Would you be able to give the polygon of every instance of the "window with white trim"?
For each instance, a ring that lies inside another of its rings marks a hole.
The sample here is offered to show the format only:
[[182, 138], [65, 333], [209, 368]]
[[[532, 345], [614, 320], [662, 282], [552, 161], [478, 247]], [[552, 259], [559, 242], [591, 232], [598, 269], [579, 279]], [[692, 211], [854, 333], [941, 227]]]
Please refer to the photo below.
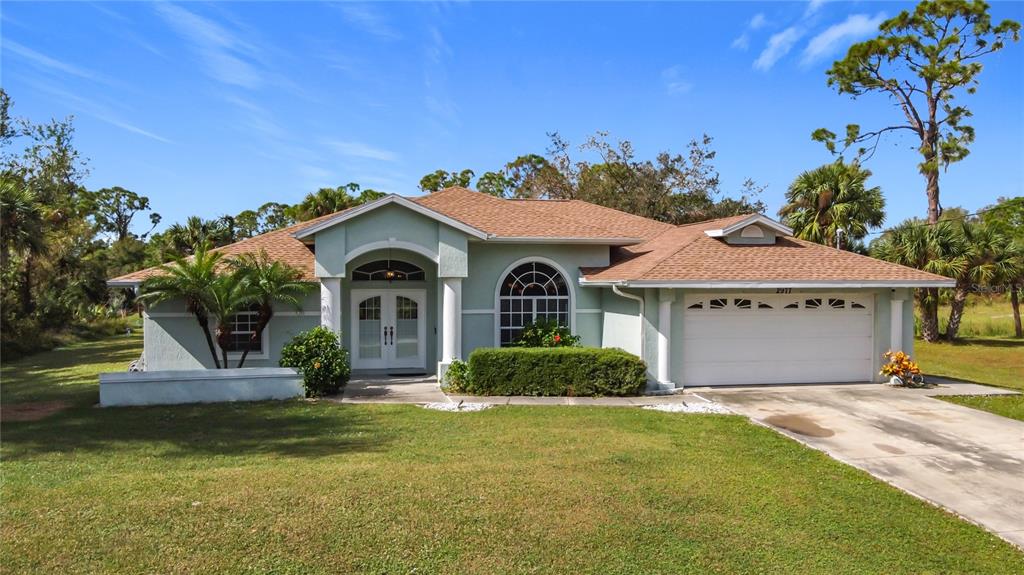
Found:
[[[250, 343], [250, 339], [255, 332], [258, 322], [259, 306], [254, 304], [247, 310], [236, 313], [232, 318], [230, 322], [231, 334], [231, 342], [225, 351], [236, 353], [241, 353], [245, 351]], [[262, 336], [253, 342], [250, 350], [250, 354], [259, 354], [263, 352], [263, 345]]]
[[513, 269], [504, 279], [499, 292], [499, 333], [501, 346], [508, 346], [518, 340], [524, 326], [539, 319], [555, 320], [560, 326], [569, 327], [570, 293], [565, 278], [553, 267], [542, 262], [533, 261], [522, 264]]

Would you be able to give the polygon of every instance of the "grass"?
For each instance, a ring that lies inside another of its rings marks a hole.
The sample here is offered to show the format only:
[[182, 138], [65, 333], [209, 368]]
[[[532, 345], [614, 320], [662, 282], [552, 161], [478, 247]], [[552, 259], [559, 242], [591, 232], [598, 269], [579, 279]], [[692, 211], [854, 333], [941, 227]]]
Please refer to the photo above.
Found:
[[684, 416], [623, 408], [507, 407], [469, 414], [431, 412], [412, 406], [359, 406], [305, 401], [142, 408], [95, 409], [97, 372], [123, 366], [138, 353], [139, 338], [122, 338], [71, 347], [4, 366], [0, 388], [5, 403], [61, 399], [73, 406], [40, 422], [3, 422], [0, 552], [5, 572], [118, 573], [235, 572], [316, 573], [356, 572], [483, 573], [774, 573], [1019, 573], [1024, 567], [1024, 555], [996, 537], [834, 460], [736, 416]]
[[1001, 416], [1024, 421], [1024, 395], [1016, 395], [1012, 396], [942, 396], [938, 398], [949, 402], [990, 412]]
[[[1012, 311], [1008, 295], [1000, 294], [998, 295], [970, 295], [967, 300], [958, 334], [963, 337], [1008, 337], [1014, 333]], [[945, 333], [950, 309], [947, 303], [939, 307], [939, 322], [940, 332]]]

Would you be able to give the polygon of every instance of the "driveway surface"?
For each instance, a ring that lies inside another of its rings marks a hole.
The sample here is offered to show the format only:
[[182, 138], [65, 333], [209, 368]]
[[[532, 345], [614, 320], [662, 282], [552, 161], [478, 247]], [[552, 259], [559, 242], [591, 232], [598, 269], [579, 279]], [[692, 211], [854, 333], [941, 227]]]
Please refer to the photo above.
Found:
[[931, 396], [1007, 394], [1011, 391], [963, 383], [947, 383], [931, 389], [901, 389], [876, 384], [687, 390], [698, 395], [720, 402], [735, 411], [869, 473], [901, 489], [951, 511], [1024, 549], [1024, 422], [941, 401]]

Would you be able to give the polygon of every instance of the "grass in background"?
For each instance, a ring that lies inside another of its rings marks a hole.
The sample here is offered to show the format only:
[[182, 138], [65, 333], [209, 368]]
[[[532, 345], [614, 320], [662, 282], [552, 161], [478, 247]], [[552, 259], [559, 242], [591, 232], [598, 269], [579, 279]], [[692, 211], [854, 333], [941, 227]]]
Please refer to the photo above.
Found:
[[736, 416], [687, 416], [621, 408], [502, 407], [478, 413], [439, 413], [412, 406], [360, 406], [302, 401], [140, 408], [94, 408], [97, 372], [122, 368], [140, 350], [137, 336], [74, 346], [4, 366], [0, 386], [5, 401], [66, 400], [74, 406], [37, 422], [2, 422], [3, 504], [0, 508], [0, 551], [6, 572], [268, 572], [291, 573], [382, 572], [456, 573], [734, 573], [738, 572], [825, 573], [1020, 572], [1024, 554], [995, 536], [834, 460]]
[[939, 396], [938, 398], [949, 402], [990, 412], [1001, 416], [1024, 421], [1024, 395], [1015, 395], [1011, 396]]

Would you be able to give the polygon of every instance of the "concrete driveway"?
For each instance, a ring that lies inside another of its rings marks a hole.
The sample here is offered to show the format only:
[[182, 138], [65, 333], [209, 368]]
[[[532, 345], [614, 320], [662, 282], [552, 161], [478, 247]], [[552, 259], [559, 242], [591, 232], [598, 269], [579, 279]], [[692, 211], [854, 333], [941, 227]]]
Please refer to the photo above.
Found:
[[941, 401], [931, 396], [1004, 394], [1013, 392], [972, 384], [951, 382], [935, 388], [918, 390], [894, 388], [877, 384], [687, 390], [719, 402], [737, 412], [867, 472], [903, 490], [949, 510], [1024, 548], [1024, 422]]

